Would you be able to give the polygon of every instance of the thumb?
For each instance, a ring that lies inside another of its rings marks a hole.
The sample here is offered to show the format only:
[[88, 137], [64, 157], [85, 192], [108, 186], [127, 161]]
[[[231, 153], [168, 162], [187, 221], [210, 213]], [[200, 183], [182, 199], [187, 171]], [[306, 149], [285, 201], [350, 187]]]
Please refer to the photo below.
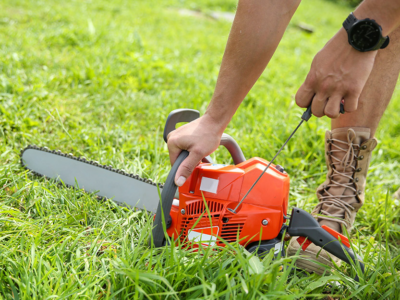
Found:
[[201, 155], [190, 152], [188, 157], [182, 162], [177, 171], [175, 178], [175, 184], [179, 187], [183, 185], [186, 181], [202, 158]]

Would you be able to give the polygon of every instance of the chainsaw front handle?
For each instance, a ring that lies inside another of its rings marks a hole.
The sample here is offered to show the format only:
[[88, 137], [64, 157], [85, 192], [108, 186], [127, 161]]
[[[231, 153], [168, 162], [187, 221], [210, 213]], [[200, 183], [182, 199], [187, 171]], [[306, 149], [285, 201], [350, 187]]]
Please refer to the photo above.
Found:
[[[182, 151], [179, 155], [171, 169], [169, 173], [163, 188], [161, 195], [161, 200], [158, 206], [153, 224], [152, 237], [153, 243], [155, 247], [160, 247], [164, 245], [165, 238], [165, 234], [163, 223], [163, 219], [165, 220], [164, 225], [169, 217], [172, 205], [177, 188], [174, 181], [175, 176], [178, 169], [180, 165], [186, 158], [190, 153], [187, 151]], [[150, 245], [151, 243], [151, 237], [150, 239]]]
[[224, 146], [229, 152], [232, 158], [235, 165], [239, 164], [245, 161], [246, 161], [245, 157], [240, 147], [233, 137], [225, 133], [223, 133], [220, 141], [220, 145]]
[[[163, 138], [166, 143], [168, 135], [171, 131], [175, 130], [178, 123], [185, 122], [191, 122], [195, 120], [200, 117], [200, 113], [196, 110], [190, 109], [178, 109], [172, 111], [168, 116], [164, 129]], [[221, 138], [220, 145], [224, 146], [229, 152], [232, 158], [235, 165], [239, 164], [246, 161], [245, 157], [240, 147], [236, 141], [230, 135], [223, 133]], [[211, 163], [213, 162], [209, 156], [205, 158], [202, 161]]]
[[[297, 236], [306, 237], [310, 241], [342, 260], [350, 264], [349, 256], [355, 265], [357, 259], [359, 263], [362, 271], [364, 274], [364, 264], [356, 258], [354, 252], [350, 248], [339, 242], [339, 240], [322, 228], [312, 215], [305, 211], [301, 209], [297, 208], [293, 208], [288, 229], [287, 232], [292, 236]], [[357, 276], [356, 280], [359, 278]]]

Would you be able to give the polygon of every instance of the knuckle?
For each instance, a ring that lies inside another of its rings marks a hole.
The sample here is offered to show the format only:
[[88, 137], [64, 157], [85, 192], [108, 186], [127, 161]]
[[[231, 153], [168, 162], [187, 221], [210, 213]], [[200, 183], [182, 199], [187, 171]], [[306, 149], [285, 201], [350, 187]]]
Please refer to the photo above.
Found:
[[318, 118], [321, 118], [325, 115], [322, 113], [314, 113], [314, 116]]
[[357, 95], [359, 94], [361, 90], [359, 88], [357, 85], [348, 85], [346, 89], [348, 94]]
[[347, 91], [347, 94], [351, 94], [356, 96], [358, 97], [359, 93], [360, 95], [364, 87], [364, 84], [361, 82], [357, 81], [353, 81], [353, 82], [348, 83], [345, 87]]
[[168, 134], [167, 139], [167, 144], [175, 144], [176, 140], [176, 137], [175, 136], [172, 132]]
[[338, 116], [338, 112], [335, 111], [331, 109], [326, 109], [325, 111], [325, 115], [330, 118], [337, 118]]
[[314, 96], [313, 101], [313, 107], [315, 111], [323, 112], [324, 108], [328, 98], [325, 94], [320, 91]]
[[305, 85], [308, 87], [313, 87], [317, 80], [317, 77], [315, 73], [310, 71], [307, 76], [306, 80], [305, 81]]
[[299, 93], [297, 93], [295, 97], [295, 101], [298, 106], [303, 107], [304, 107], [303, 101], [302, 100], [300, 96], [299, 97]]
[[357, 110], [358, 106], [356, 103], [355, 105], [347, 106], [345, 106], [345, 111], [348, 112], [353, 112]]
[[169, 151], [173, 150], [175, 147], [175, 142], [173, 138], [171, 138], [167, 140], [167, 147]]
[[319, 91], [325, 94], [326, 93], [330, 90], [331, 84], [329, 83], [331, 82], [326, 81], [322, 82], [320, 86]]
[[187, 159], [181, 164], [180, 169], [183, 174], [184, 175], [189, 176], [193, 171], [197, 165], [200, 160], [200, 159], [198, 160], [194, 158], [190, 158], [192, 159]]
[[190, 151], [194, 156], [199, 157], [203, 155], [203, 151], [201, 149], [197, 148], [192, 148], [194, 149], [190, 149]]
[[304, 96], [305, 92], [304, 91], [304, 86], [302, 86], [297, 92], [295, 96], [295, 100], [296, 104], [300, 107], [306, 107], [307, 105], [306, 100]]
[[194, 168], [194, 165], [191, 163], [181, 164], [181, 169], [184, 175], [190, 175], [192, 172]]
[[350, 96], [344, 98], [344, 103], [345, 111], [350, 112], [357, 110], [359, 101], [359, 95], [356, 94], [355, 96], [354, 94]]
[[313, 115], [317, 117], [318, 118], [320, 118], [324, 116], [324, 115], [323, 111], [321, 111], [318, 109], [314, 109], [314, 111], [312, 111]]
[[297, 105], [299, 105], [301, 101], [300, 99], [299, 92], [300, 90], [296, 93], [295, 97], [295, 101]]
[[167, 142], [168, 142], [173, 134], [173, 131], [171, 132], [167, 135]]

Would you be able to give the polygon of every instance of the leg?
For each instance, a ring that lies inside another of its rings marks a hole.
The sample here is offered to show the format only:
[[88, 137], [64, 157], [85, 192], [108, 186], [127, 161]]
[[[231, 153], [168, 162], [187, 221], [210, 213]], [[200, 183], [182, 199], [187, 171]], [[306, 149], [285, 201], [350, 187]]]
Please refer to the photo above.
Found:
[[[350, 113], [346, 113], [337, 118], [332, 120], [332, 131], [327, 131], [325, 139], [325, 154], [328, 170], [326, 181], [317, 189], [317, 196], [320, 202], [312, 212], [317, 215], [320, 225], [326, 225], [335, 230], [341, 232], [341, 226], [345, 226], [350, 232], [357, 212], [364, 202], [364, 192], [368, 167], [372, 151], [375, 147], [377, 142], [374, 136], [380, 120], [391, 98], [399, 76], [400, 68], [400, 27], [391, 34], [391, 43], [387, 49], [379, 51], [373, 69], [361, 95], [357, 111]], [[298, 267], [310, 272], [322, 273], [325, 269], [319, 265], [310, 261], [315, 260], [326, 265], [331, 265], [329, 255], [319, 247], [312, 244], [304, 251], [299, 252], [308, 259], [298, 259], [296, 263]], [[289, 255], [295, 255], [300, 246], [296, 239], [292, 239], [288, 248]], [[337, 258], [332, 257], [335, 261], [340, 262]]]
[[[326, 132], [326, 159], [328, 166], [328, 173], [327, 180], [318, 188], [317, 193], [320, 203], [314, 212], [328, 217], [320, 217], [320, 223], [328, 226], [340, 232], [342, 223], [350, 230], [354, 221], [355, 214], [364, 202], [364, 192], [371, 153], [377, 142], [373, 138], [380, 120], [390, 101], [398, 79], [400, 70], [400, 27], [391, 34], [391, 43], [387, 48], [379, 51], [372, 71], [361, 94], [357, 111], [350, 113], [346, 113], [331, 121], [332, 132]], [[334, 221], [329, 217], [337, 217], [345, 222]]]

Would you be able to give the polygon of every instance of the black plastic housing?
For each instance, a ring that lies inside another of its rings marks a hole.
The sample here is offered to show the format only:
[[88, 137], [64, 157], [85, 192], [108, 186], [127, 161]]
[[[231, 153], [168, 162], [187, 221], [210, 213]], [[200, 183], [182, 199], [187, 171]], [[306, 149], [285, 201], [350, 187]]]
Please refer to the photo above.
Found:
[[[301, 209], [297, 208], [293, 208], [288, 229], [288, 233], [292, 236], [300, 236], [305, 237], [316, 245], [320, 247], [342, 260], [350, 264], [351, 262], [348, 257], [349, 255], [352, 261], [352, 262], [356, 264], [356, 260], [355, 255], [351, 249], [346, 246], [342, 244], [333, 236], [321, 227], [311, 214]], [[359, 261], [362, 272], [364, 272], [364, 264], [360, 261]], [[348, 255], [347, 257], [346, 252]]]

